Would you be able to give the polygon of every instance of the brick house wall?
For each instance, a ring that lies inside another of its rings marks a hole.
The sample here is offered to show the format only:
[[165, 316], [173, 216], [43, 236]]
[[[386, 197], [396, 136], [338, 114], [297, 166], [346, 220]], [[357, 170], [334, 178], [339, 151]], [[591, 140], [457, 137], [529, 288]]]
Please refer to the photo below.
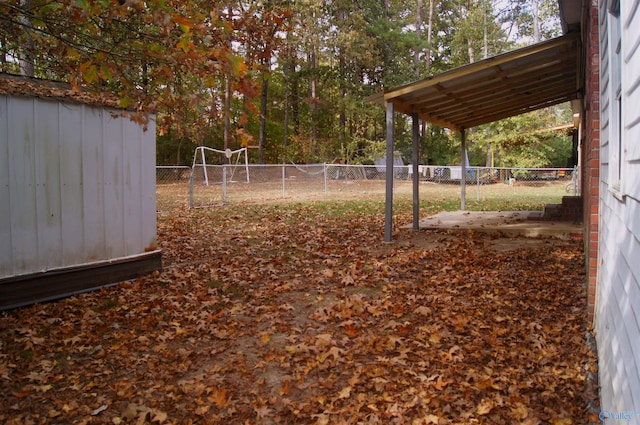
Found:
[[584, 203], [583, 216], [583, 222], [585, 226], [585, 247], [587, 267], [587, 291], [588, 319], [591, 324], [594, 318], [596, 292], [598, 247], [600, 164], [600, 105], [599, 94], [600, 90], [599, 51], [599, 34], [597, 2], [592, 2], [587, 11], [583, 36], [585, 75], [584, 110], [583, 119], [582, 152], [582, 191]]

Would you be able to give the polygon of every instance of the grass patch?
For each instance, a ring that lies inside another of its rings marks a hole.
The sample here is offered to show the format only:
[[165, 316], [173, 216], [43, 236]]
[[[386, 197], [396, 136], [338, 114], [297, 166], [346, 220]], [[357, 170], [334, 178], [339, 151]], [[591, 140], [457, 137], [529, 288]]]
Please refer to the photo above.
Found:
[[[233, 209], [233, 215], [238, 218], [254, 216], [266, 207], [272, 214], [285, 214], [293, 209], [308, 208], [326, 213], [330, 217], [347, 213], [364, 214], [380, 212], [384, 210], [385, 194], [385, 180], [355, 180], [348, 184], [338, 181], [330, 182], [328, 190], [324, 191], [324, 185], [310, 184], [299, 184], [294, 187], [289, 187], [283, 197], [281, 182], [229, 185], [228, 190], [228, 203], [226, 207], [216, 206], [206, 209], [224, 211], [229, 206], [242, 205], [240, 209]], [[485, 211], [527, 209], [541, 209], [545, 203], [559, 203], [565, 194], [565, 180], [532, 183], [518, 182], [513, 187], [503, 183], [477, 185], [469, 182], [466, 187], [467, 208], [471, 210]], [[460, 209], [460, 185], [429, 182], [422, 181], [419, 186], [420, 202], [426, 213], [456, 210]], [[158, 211], [187, 208], [188, 184], [182, 185], [157, 185]], [[394, 181], [394, 208], [397, 202], [411, 204], [413, 187], [412, 182], [407, 180]], [[209, 205], [207, 194], [203, 193], [201, 201], [196, 200], [196, 205]], [[296, 223], [295, 213], [285, 217], [288, 223]], [[212, 187], [204, 191], [220, 190], [216, 187]], [[268, 208], [276, 205], [277, 209]]]
[[33, 350], [29, 349], [25, 349], [27, 350], [23, 350], [20, 354], [20, 358], [22, 361], [29, 362], [33, 359], [34, 355], [34, 354]]
[[96, 307], [96, 311], [106, 311], [118, 307], [119, 304], [117, 299], [113, 298], [106, 298], [101, 301], [101, 303]]

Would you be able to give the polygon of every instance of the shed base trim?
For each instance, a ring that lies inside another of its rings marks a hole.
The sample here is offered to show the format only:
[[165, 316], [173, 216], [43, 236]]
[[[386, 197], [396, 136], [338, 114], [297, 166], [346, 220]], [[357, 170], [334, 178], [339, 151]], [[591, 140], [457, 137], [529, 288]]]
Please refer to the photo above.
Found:
[[108, 286], [162, 269], [162, 252], [157, 250], [135, 256], [65, 268], [0, 279], [0, 310], [6, 310], [31, 304], [49, 301]]

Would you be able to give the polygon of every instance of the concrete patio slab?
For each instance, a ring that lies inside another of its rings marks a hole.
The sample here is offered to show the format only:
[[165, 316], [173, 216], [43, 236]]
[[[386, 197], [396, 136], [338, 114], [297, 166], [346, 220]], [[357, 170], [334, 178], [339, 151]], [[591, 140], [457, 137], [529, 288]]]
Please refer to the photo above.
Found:
[[[536, 211], [485, 212], [473, 211], [456, 211], [452, 212], [442, 212], [419, 220], [419, 228], [428, 230], [467, 229], [490, 233], [500, 233], [506, 236], [544, 237], [571, 238], [581, 238], [583, 233], [583, 225], [579, 223], [542, 220], [542, 212]], [[411, 228], [413, 225], [408, 225], [403, 228]]]

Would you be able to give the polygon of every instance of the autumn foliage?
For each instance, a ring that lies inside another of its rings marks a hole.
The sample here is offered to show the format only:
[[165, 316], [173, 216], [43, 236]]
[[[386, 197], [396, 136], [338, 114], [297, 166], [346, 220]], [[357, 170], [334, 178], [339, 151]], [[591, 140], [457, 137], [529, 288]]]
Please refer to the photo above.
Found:
[[71, 423], [114, 424], [134, 423], [185, 424], [191, 423], [266, 424], [285, 423], [512, 424], [584, 424], [598, 417], [590, 413], [596, 398], [590, 378], [595, 371], [595, 356], [586, 341], [584, 267], [581, 241], [550, 239], [509, 239], [466, 231], [418, 232], [396, 229], [394, 244], [382, 244], [382, 216], [337, 203], [276, 206], [242, 206], [193, 211], [159, 218], [159, 243], [164, 253], [164, 270], [158, 274], [88, 294], [5, 313], [0, 317], [0, 422], [8, 424]]
[[225, 81], [229, 81], [235, 93], [250, 99], [258, 94], [257, 72], [264, 70], [262, 59], [276, 48], [279, 39], [274, 36], [276, 31], [285, 31], [290, 14], [286, 8], [264, 6], [257, 3], [234, 6], [233, 2], [188, 0], [169, 0], [145, 2], [138, 0], [66, 0], [51, 1], [37, 0], [9, 0], [0, 4], [0, 38], [2, 46], [3, 70], [9, 68], [5, 56], [13, 56], [9, 64], [15, 64], [18, 58], [31, 66], [36, 76], [69, 82], [77, 89], [111, 93], [119, 99], [120, 107], [139, 110], [142, 115], [148, 112], [158, 113], [158, 126], [161, 134], [171, 128], [180, 136], [200, 141], [198, 130], [222, 115], [220, 100]]

